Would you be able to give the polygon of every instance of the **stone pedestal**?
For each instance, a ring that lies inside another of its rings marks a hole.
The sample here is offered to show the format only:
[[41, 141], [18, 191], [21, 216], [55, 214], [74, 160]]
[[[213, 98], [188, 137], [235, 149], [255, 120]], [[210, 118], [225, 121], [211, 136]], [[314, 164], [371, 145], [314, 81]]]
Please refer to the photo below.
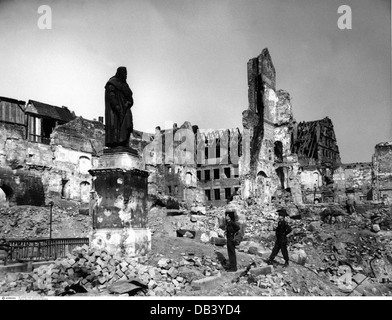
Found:
[[91, 194], [90, 213], [93, 218], [93, 230], [90, 243], [92, 247], [104, 249], [113, 254], [120, 254], [130, 256], [140, 256], [146, 254], [151, 248], [151, 233], [147, 226], [147, 218], [148, 172], [141, 169], [141, 159], [133, 150], [107, 150], [101, 157], [98, 162], [98, 167], [89, 171], [93, 176], [93, 190]]

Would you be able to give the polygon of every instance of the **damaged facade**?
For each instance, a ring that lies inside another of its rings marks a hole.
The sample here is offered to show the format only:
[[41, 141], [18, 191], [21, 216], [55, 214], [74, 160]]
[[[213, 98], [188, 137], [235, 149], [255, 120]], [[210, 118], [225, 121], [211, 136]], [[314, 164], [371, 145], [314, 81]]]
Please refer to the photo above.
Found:
[[3, 206], [16, 205], [46, 205], [50, 200], [60, 203], [64, 200], [71, 200], [88, 204], [91, 181], [91, 175], [87, 172], [93, 165], [94, 159], [99, 151], [103, 149], [102, 140], [104, 133], [104, 128], [102, 123], [77, 117], [66, 108], [61, 108], [30, 100], [25, 109], [22, 103], [8, 98], [1, 98], [0, 107], [1, 120], [0, 125], [0, 200]]
[[382, 201], [386, 202], [390, 204], [392, 199], [392, 141], [388, 142], [380, 143], [375, 146], [375, 152], [372, 159], [372, 164], [373, 168], [372, 173], [373, 197], [373, 200]]
[[334, 172], [341, 164], [340, 155], [332, 122], [327, 116], [324, 119], [315, 121], [301, 122], [295, 127], [292, 133], [292, 143], [291, 148], [292, 152], [297, 154], [300, 165], [301, 175], [301, 183], [303, 200], [305, 203], [322, 202], [332, 202], [336, 201], [333, 183]]
[[298, 204], [302, 202], [300, 188], [299, 165], [297, 156], [291, 152], [291, 139], [295, 121], [293, 116], [289, 93], [283, 90], [276, 90], [275, 69], [267, 48], [257, 57], [248, 61], [248, 90], [249, 108], [242, 113], [244, 132], [243, 143], [245, 144], [244, 153], [240, 159], [241, 192], [244, 199], [253, 198], [261, 204], [267, 204], [273, 201], [281, 201], [284, 194], [288, 194], [291, 200]]
[[130, 143], [141, 154], [145, 167], [149, 172], [148, 183], [148, 191], [150, 198], [161, 198], [166, 195], [175, 199], [179, 203], [188, 207], [195, 203], [204, 203], [204, 197], [203, 190], [197, 185], [196, 160], [196, 156], [195, 149], [196, 145], [195, 136], [196, 127], [192, 126], [189, 122], [185, 122], [182, 126], [178, 127], [175, 123], [172, 129], [161, 130], [161, 128], [157, 127], [154, 134], [151, 134], [138, 131], [134, 132]]
[[226, 204], [233, 199], [233, 196], [238, 195], [241, 182], [239, 176], [239, 158], [242, 153], [242, 136], [238, 129], [221, 130], [205, 133], [200, 133], [196, 136], [198, 153], [197, 162], [197, 177], [200, 187], [204, 190], [205, 198], [205, 203], [208, 205], [221, 206]]

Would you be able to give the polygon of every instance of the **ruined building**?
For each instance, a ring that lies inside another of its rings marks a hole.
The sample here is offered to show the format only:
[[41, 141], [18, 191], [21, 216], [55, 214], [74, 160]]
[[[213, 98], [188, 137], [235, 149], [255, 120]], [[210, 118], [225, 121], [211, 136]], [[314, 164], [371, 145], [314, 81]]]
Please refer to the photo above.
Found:
[[296, 154], [291, 152], [292, 134], [295, 122], [293, 116], [289, 93], [283, 90], [276, 90], [276, 75], [274, 66], [267, 48], [265, 48], [258, 57], [249, 60], [247, 67], [248, 71], [248, 92], [249, 108], [242, 113], [244, 132], [243, 136], [244, 152], [240, 160], [240, 170], [242, 195], [245, 199], [251, 197], [265, 204], [280, 198], [282, 194], [288, 193], [292, 201], [296, 203], [303, 203], [300, 190], [299, 163]]
[[337, 143], [333, 125], [331, 119], [327, 117], [318, 121], [300, 122], [293, 131], [292, 136], [292, 143], [291, 150], [298, 155], [298, 159], [302, 167], [314, 165], [315, 166], [320, 166], [333, 168], [337, 166], [341, 163], [339, 149]]
[[102, 123], [77, 117], [66, 108], [49, 105], [30, 100], [26, 107], [21, 100], [0, 97], [0, 205], [44, 205], [52, 200], [58, 203], [74, 200], [88, 205], [91, 181], [92, 177], [88, 172], [94, 165], [97, 155], [103, 148], [104, 127]]
[[392, 141], [380, 143], [375, 146], [375, 152], [373, 156], [372, 162], [373, 168], [372, 174], [373, 196], [373, 200], [382, 200], [386, 202], [391, 202], [392, 198]]
[[226, 204], [233, 199], [233, 196], [238, 195], [241, 183], [239, 175], [239, 158], [242, 154], [242, 136], [237, 127], [236, 129], [218, 130], [212, 132], [200, 133], [196, 136], [197, 142], [197, 176], [199, 186], [204, 190], [205, 198], [205, 204], [210, 205], [221, 206]]
[[185, 122], [180, 128], [175, 123], [172, 129], [163, 129], [157, 127], [154, 134], [151, 134], [138, 131], [134, 132], [130, 143], [141, 155], [146, 168], [149, 172], [148, 183], [148, 192], [151, 198], [167, 195], [175, 199], [180, 203], [188, 207], [195, 203], [204, 203], [204, 194], [202, 189], [198, 186], [196, 168], [196, 142], [195, 137], [196, 127], [192, 126], [189, 122]]
[[292, 141], [291, 150], [298, 155], [298, 160], [300, 164], [302, 193], [304, 202], [331, 202], [335, 201], [335, 195], [333, 185], [333, 178], [335, 170], [341, 165], [340, 155], [332, 122], [327, 116], [324, 119], [315, 121], [301, 122], [295, 127], [292, 133]]

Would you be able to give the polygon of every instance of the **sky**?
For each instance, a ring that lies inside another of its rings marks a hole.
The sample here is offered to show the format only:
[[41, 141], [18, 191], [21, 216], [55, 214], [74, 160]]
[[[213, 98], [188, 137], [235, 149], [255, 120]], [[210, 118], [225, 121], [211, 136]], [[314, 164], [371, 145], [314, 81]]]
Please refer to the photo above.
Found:
[[[0, 96], [27, 101], [31, 99], [59, 106], [66, 106], [83, 118], [94, 119], [104, 115], [104, 86], [119, 66], [127, 66], [129, 83], [134, 95], [133, 117], [135, 129], [153, 133], [156, 126], [163, 128], [188, 121], [202, 129], [242, 128], [242, 112], [248, 108], [247, 61], [259, 55], [267, 46], [275, 66], [277, 89], [284, 89], [290, 93], [294, 117], [297, 122], [319, 120], [327, 116], [332, 120], [343, 163], [371, 161], [375, 144], [392, 140], [391, 75], [391, 4], [389, 0], [170, 0], [87, 1], [83, 0], [44, 1], [0, 0]], [[342, 5], [350, 6], [352, 14], [352, 29], [338, 29], [338, 8]], [[45, 12], [37, 10], [42, 5], [49, 5], [52, 14], [51, 29], [40, 29], [38, 22]]]

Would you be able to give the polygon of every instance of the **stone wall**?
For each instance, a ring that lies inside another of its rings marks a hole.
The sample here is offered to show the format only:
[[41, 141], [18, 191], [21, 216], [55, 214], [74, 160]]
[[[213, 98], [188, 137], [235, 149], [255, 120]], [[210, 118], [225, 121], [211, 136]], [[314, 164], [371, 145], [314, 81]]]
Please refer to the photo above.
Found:
[[204, 193], [199, 187], [197, 182], [196, 163], [196, 141], [193, 127], [189, 122], [185, 122], [181, 127], [174, 126], [173, 129], [165, 130], [161, 130], [158, 126], [154, 134], [151, 134], [138, 131], [133, 134], [130, 143], [131, 146], [138, 150], [146, 169], [150, 173], [148, 179], [148, 192], [150, 196], [157, 197], [168, 195], [174, 197], [181, 203], [187, 206], [191, 206], [195, 202], [199, 202], [204, 203]]
[[266, 204], [281, 194], [281, 189], [292, 193], [294, 203], [302, 203], [297, 157], [291, 152], [292, 136], [295, 121], [293, 116], [289, 93], [283, 90], [276, 90], [275, 70], [268, 49], [264, 49], [258, 57], [248, 60], [248, 90], [249, 108], [242, 113], [244, 130], [243, 140], [244, 152], [240, 159], [241, 193], [243, 198], [253, 198], [261, 204]]
[[392, 198], [392, 141], [388, 142], [380, 143], [375, 146], [375, 152], [373, 156], [372, 162], [373, 166], [373, 199], [378, 201], [391, 202]]
[[93, 167], [94, 158], [102, 150], [104, 129], [101, 123], [80, 118], [76, 119], [64, 125], [56, 127], [52, 135], [50, 144], [37, 143], [26, 140], [26, 130], [24, 126], [0, 123], [0, 140], [1, 184], [4, 193], [9, 195], [6, 200], [9, 204], [23, 204], [42, 205], [52, 200], [58, 203], [62, 199], [80, 202], [88, 204], [91, 181], [91, 176], [87, 171]]

